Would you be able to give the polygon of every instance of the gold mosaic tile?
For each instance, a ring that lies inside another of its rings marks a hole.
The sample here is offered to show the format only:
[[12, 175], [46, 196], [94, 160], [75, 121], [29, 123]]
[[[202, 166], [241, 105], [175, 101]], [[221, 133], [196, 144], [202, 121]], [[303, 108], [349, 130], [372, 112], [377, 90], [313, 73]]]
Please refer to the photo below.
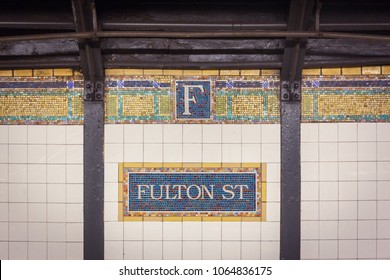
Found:
[[0, 77], [11, 77], [13, 75], [13, 71], [11, 70], [0, 70]]
[[14, 116], [18, 117], [23, 116], [42, 117], [51, 116], [68, 116], [68, 100], [67, 96], [57, 96], [48, 95], [44, 96], [0, 96], [0, 116]]
[[380, 75], [381, 73], [381, 67], [379, 66], [374, 66], [370, 67], [367, 66], [363, 67], [362, 68], [362, 74], [365, 75]]
[[124, 74], [124, 69], [105, 69], [105, 75], [110, 76], [123, 76]]
[[201, 76], [202, 74], [202, 70], [183, 70], [183, 75], [186, 76]]
[[159, 97], [158, 95], [159, 111], [159, 115], [164, 116], [169, 116], [170, 114], [170, 100], [169, 96], [165, 95], [160, 95]]
[[31, 77], [33, 73], [32, 74], [32, 69], [23, 69], [21, 70], [15, 70], [13, 71], [13, 75], [16, 77]]
[[34, 69], [33, 74], [34, 76], [39, 77], [46, 77], [44, 76], [48, 77], [53, 76], [53, 69]]
[[303, 69], [302, 75], [305, 76], [317, 75], [321, 75], [321, 69], [319, 68], [315, 68], [311, 69]]
[[220, 76], [236, 76], [240, 75], [240, 71], [238, 70], [220, 70]]
[[54, 76], [73, 76], [73, 70], [71, 69], [64, 68], [62, 69], [54, 69]]
[[183, 70], [165, 69], [167, 70], [163, 70], [163, 74], [165, 75], [172, 76], [179, 76], [183, 75]]
[[145, 76], [150, 75], [163, 75], [163, 70], [161, 69], [144, 69], [144, 74]]
[[233, 116], [261, 116], [263, 113], [263, 97], [261, 96], [249, 95], [236, 95], [232, 97], [232, 112]]
[[342, 75], [361, 75], [361, 69], [362, 71], [361, 67], [343, 67], [342, 70]]
[[126, 116], [149, 116], [154, 115], [154, 96], [150, 95], [151, 96], [147, 96], [145, 95], [141, 96], [125, 95], [127, 96], [123, 96], [123, 115]]
[[262, 69], [261, 71], [261, 75], [279, 75], [280, 71], [277, 69]]
[[302, 115], [307, 116], [312, 116], [314, 113], [314, 106], [313, 101], [314, 103], [314, 97], [313, 95], [303, 94], [302, 97], [302, 101], [301, 105]]
[[108, 98], [107, 111], [107, 115], [110, 116], [118, 116], [118, 96], [109, 96]]
[[123, 72], [123, 74], [127, 76], [127, 75], [131, 76], [132, 75], [139, 76], [143, 75], [144, 71], [143, 69], [124, 69]]
[[386, 74], [386, 75], [390, 74], [390, 66], [382, 66], [382, 74]]
[[258, 76], [260, 75], [260, 71], [259, 69], [257, 70], [241, 70], [241, 75], [246, 76]]
[[318, 114], [321, 116], [335, 116], [340, 115], [344, 116], [369, 115], [390, 115], [390, 95], [319, 95], [318, 104]]
[[331, 75], [340, 75], [341, 73], [341, 68], [323, 68], [322, 71], [322, 75], [326, 76]]
[[219, 116], [226, 116], [228, 111], [228, 107], [227, 109], [228, 103], [227, 104], [228, 97], [226, 96], [217, 96], [216, 99], [216, 115]]
[[202, 75], [205, 76], [218, 76], [219, 74], [219, 70], [202, 70]]
[[75, 96], [73, 97], [72, 98], [72, 114], [75, 116], [83, 116], [84, 114], [84, 104], [83, 97], [81, 96]]
[[268, 116], [271, 116], [276, 117], [280, 115], [280, 111], [279, 98], [275, 95], [271, 95], [269, 96], [268, 97]]

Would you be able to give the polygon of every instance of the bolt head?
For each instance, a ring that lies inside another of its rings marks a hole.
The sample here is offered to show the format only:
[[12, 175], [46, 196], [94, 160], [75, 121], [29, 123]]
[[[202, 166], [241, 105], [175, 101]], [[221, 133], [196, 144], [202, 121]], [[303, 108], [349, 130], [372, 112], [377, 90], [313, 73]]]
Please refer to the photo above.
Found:
[[299, 94], [297, 93], [294, 94], [294, 99], [299, 99]]
[[288, 99], [288, 94], [286, 93], [283, 94], [283, 99]]
[[96, 99], [101, 99], [101, 94], [96, 94]]
[[91, 94], [86, 94], [86, 98], [89, 98], [87, 99], [91, 98]]
[[285, 84], [284, 83], [283, 88], [287, 89], [289, 87], [287, 86], [289, 85]]

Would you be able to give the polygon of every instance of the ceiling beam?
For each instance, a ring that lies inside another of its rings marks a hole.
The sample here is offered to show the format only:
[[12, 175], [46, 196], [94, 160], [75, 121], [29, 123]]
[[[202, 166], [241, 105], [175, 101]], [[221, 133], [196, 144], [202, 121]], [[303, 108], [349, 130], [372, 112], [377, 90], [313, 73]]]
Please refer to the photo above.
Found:
[[[95, 37], [87, 37], [85, 38], [79, 37], [79, 47], [81, 62], [81, 70], [86, 80], [94, 82], [97, 81], [102, 81], [104, 76], [103, 66], [103, 62], [101, 54], [100, 43], [99, 38]], [[72, 7], [76, 31], [84, 33], [93, 32], [97, 32], [97, 21], [95, 4], [93, 0], [72, 0]]]

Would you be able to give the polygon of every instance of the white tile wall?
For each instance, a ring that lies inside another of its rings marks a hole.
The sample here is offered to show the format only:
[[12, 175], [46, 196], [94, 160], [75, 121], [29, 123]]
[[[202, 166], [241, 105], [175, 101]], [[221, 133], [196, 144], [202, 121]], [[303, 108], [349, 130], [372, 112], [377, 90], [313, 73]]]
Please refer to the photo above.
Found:
[[[111, 259], [275, 259], [279, 259], [280, 183], [280, 125], [230, 124], [165, 124], [161, 125], [149, 124], [127, 124], [123, 125], [105, 125], [105, 131], [108, 136], [105, 140], [105, 210], [104, 214], [105, 224], [105, 259]], [[118, 208], [117, 204], [118, 190], [117, 184], [118, 162], [130, 162], [267, 162], [267, 222], [118, 222]]]
[[[311, 124], [302, 124], [302, 217], [301, 229], [302, 233], [302, 259], [365, 259], [388, 258], [389, 254], [381, 246], [389, 249], [390, 229], [390, 215], [388, 210], [390, 206], [390, 160], [389, 156], [390, 136], [390, 123], [327, 123]], [[316, 161], [316, 153], [320, 155]]]
[[82, 226], [83, 198], [82, 174], [83, 170], [83, 127], [76, 125], [52, 125], [17, 125], [9, 126], [0, 124], [0, 255], [0, 259], [83, 259], [83, 230]]

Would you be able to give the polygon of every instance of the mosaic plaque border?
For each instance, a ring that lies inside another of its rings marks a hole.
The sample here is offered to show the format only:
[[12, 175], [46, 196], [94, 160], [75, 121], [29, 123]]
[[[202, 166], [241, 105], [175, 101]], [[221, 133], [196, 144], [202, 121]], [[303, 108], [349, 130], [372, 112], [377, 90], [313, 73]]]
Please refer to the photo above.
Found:
[[[123, 163], [118, 163], [118, 219], [120, 221], [214, 221], [265, 221], [266, 215], [266, 164], [264, 163], [207, 163]], [[148, 211], [144, 212], [131, 212], [127, 213], [128, 205], [127, 192], [128, 172], [143, 173], [141, 172], [169, 173], [173, 172], [177, 173], [188, 172], [221, 173], [244, 172], [256, 172], [257, 176], [256, 205], [257, 210], [253, 212], [252, 211], [242, 212], [225, 211], [221, 212], [216, 211], [204, 212], [178, 212], [160, 211], [152, 212]]]

